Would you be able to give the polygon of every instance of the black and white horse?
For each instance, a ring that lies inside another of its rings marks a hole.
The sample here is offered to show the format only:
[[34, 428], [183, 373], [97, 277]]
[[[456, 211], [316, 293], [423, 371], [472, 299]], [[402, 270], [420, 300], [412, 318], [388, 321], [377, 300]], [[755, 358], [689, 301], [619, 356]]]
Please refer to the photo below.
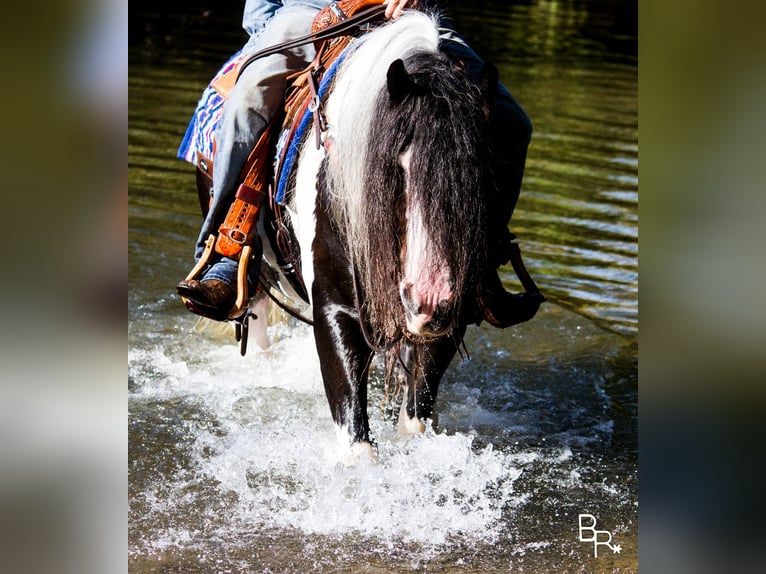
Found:
[[367, 376], [373, 353], [382, 349], [387, 355], [388, 374], [405, 389], [398, 425], [403, 433], [424, 431], [424, 421], [432, 416], [439, 382], [462, 340], [467, 324], [478, 321], [478, 284], [486, 266], [487, 199], [493, 183], [488, 131], [497, 75], [490, 71], [484, 81], [473, 82], [458, 64], [440, 51], [437, 23], [424, 13], [412, 12], [363, 36], [341, 65], [323, 106], [328, 126], [324, 146], [317, 150], [314, 132], [306, 134], [296, 162], [293, 183], [287, 194], [289, 219], [300, 247], [301, 272], [308, 294], [324, 386], [343, 449], [342, 461], [353, 464], [361, 455], [377, 456], [370, 435], [367, 411]]

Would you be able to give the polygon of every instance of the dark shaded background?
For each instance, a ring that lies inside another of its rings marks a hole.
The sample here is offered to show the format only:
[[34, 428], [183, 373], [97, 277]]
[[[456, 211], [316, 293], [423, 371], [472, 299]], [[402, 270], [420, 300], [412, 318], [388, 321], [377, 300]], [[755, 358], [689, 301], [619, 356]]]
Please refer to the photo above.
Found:
[[[158, 55], [179, 22], [151, 19], [128, 20], [127, 0], [69, 0], [21, 4], [5, 10], [3, 21], [3, 162], [4, 266], [0, 302], [2, 341], [0, 348], [0, 560], [5, 572], [117, 572], [126, 570], [127, 443], [125, 386], [126, 251], [127, 233], [126, 200], [127, 39], [141, 38], [145, 26], [154, 26]], [[652, 572], [762, 571], [763, 499], [761, 492], [766, 315], [763, 247], [766, 243], [763, 136], [766, 132], [763, 18], [766, 8], [762, 3], [706, 0], [670, 2], [647, 0], [640, 5], [640, 409], [641, 567]], [[190, 20], [200, 16], [212, 2], [186, 1]], [[238, 2], [226, 14], [238, 26]], [[453, 4], [481, 9], [482, 1]], [[630, 17], [615, 26], [632, 26]]]

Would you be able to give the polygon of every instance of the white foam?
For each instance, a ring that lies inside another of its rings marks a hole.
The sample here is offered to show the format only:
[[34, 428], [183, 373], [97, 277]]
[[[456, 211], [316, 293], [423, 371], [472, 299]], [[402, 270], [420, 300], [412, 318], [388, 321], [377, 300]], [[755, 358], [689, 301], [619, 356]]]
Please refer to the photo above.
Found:
[[513, 483], [521, 473], [506, 456], [489, 446], [476, 453], [472, 447], [472, 438], [464, 435], [437, 434], [432, 431], [410, 440], [380, 442], [380, 464], [376, 466], [362, 460], [356, 467], [346, 468], [332, 462], [332, 437], [322, 432], [308, 454], [302, 433], [274, 431], [265, 436], [261, 432], [243, 433], [210, 462], [207, 469], [225, 488], [235, 492], [239, 500], [239, 521], [244, 524], [296, 529], [310, 534], [335, 535], [355, 533], [384, 540], [400, 540], [432, 545], [444, 544], [457, 536], [489, 541], [500, 535], [500, 521], [503, 511], [522, 500], [513, 491]]

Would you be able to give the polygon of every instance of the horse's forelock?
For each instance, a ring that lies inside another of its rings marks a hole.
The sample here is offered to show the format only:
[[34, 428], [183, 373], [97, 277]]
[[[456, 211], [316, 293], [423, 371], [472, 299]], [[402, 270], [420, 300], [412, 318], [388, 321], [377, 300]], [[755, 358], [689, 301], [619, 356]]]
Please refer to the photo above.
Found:
[[486, 119], [480, 112], [481, 101], [479, 89], [459, 70], [455, 70], [448, 61], [433, 62], [423, 61], [431, 82], [432, 94], [416, 99], [411, 114], [415, 119], [411, 144], [410, 194], [421, 205], [427, 232], [449, 262], [455, 283], [455, 289], [460, 293], [475, 283], [481, 268], [482, 257], [485, 253], [486, 196], [491, 179]]
[[[326, 115], [334, 135], [334, 153], [343, 160], [332, 163], [329, 175], [335, 197], [336, 219], [341, 222], [350, 238], [364, 231], [355, 227], [355, 222], [361, 221], [361, 207], [359, 200], [367, 183], [367, 146], [377, 110], [378, 96], [386, 87], [388, 65], [395, 60], [418, 51], [438, 52], [439, 38], [436, 19], [420, 12], [410, 11], [388, 24], [364, 36], [355, 43], [352, 51], [346, 58], [338, 73], [326, 107]], [[351, 247], [359, 242], [349, 239]]]
[[[401, 324], [402, 308], [397, 293], [391, 289], [401, 278], [401, 255], [405, 221], [404, 208], [407, 202], [418, 205], [430, 244], [437, 252], [433, 258], [444, 261], [449, 267], [455, 293], [462, 296], [476, 285], [483, 269], [483, 258], [485, 253], [486, 187], [489, 183], [489, 151], [486, 147], [486, 119], [480, 111], [482, 97], [477, 87], [443, 55], [422, 52], [404, 60], [415, 86], [412, 96], [392, 103], [386, 90], [380, 93], [366, 160], [368, 179], [363, 204], [364, 217], [369, 234], [366, 240], [368, 268], [362, 274], [372, 317], [393, 333]], [[405, 198], [400, 154], [406, 150], [408, 158], [408, 192]]]

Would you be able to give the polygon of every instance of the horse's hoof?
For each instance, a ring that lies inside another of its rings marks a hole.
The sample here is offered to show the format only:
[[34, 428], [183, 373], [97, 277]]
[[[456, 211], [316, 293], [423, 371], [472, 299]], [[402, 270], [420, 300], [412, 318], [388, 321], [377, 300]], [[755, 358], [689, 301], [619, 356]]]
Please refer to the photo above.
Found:
[[377, 447], [368, 442], [364, 442], [357, 442], [351, 445], [349, 449], [344, 452], [340, 457], [340, 461], [343, 466], [348, 467], [357, 466], [363, 458], [371, 464], [377, 466], [379, 462]]
[[426, 431], [426, 424], [418, 417], [410, 417], [407, 413], [407, 409], [406, 407], [408, 402], [409, 388], [405, 388], [405, 394], [403, 398], [400, 410], [397, 429], [400, 434], [406, 436], [418, 435]]
[[402, 417], [400, 413], [398, 428], [399, 434], [406, 436], [421, 434], [426, 431], [426, 426], [424, 422], [417, 417], [411, 418], [406, 415]]

